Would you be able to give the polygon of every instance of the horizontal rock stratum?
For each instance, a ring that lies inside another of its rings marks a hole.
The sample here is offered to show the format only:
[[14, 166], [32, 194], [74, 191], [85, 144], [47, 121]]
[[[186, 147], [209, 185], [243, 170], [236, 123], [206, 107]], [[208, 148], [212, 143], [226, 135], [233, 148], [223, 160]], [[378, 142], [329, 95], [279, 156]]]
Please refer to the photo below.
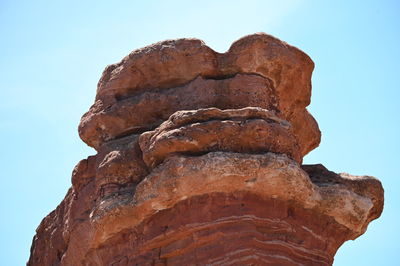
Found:
[[83, 117], [79, 126], [79, 134], [84, 142], [96, 149], [97, 153], [79, 162], [72, 173], [72, 186], [59, 206], [44, 219], [36, 231], [27, 265], [331, 265], [337, 250], [345, 241], [356, 238], [365, 232], [369, 223], [380, 216], [383, 208], [383, 187], [375, 177], [333, 173], [321, 165], [302, 165], [303, 156], [319, 145], [321, 135], [317, 123], [306, 108], [310, 104], [313, 62], [304, 52], [267, 34], [260, 33], [246, 36], [235, 42], [226, 53], [217, 53], [197, 39], [183, 39], [163, 41], [132, 52], [120, 62], [107, 67], [99, 81], [95, 103]]

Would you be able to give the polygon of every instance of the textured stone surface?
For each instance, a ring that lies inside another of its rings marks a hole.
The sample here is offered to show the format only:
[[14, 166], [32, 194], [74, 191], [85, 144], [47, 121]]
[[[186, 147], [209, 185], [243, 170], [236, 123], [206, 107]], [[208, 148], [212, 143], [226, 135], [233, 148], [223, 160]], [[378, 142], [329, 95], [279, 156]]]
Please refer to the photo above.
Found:
[[383, 208], [383, 187], [374, 177], [332, 173], [321, 165], [301, 165], [303, 156], [319, 144], [320, 134], [317, 124], [306, 108], [310, 101], [312, 62], [303, 52], [269, 35], [255, 34], [240, 39], [224, 54], [216, 53], [199, 40], [187, 39], [165, 41], [134, 51], [119, 63], [107, 67], [100, 79], [95, 103], [82, 118], [79, 130], [81, 138], [89, 145], [96, 148], [98, 153], [79, 162], [72, 173], [72, 187], [60, 205], [41, 222], [34, 238], [28, 265], [331, 265], [336, 251], [346, 240], [354, 239], [364, 233], [369, 223], [380, 216]]
[[146, 132], [141, 135], [140, 140], [140, 146], [143, 153], [143, 158], [147, 165], [152, 168], [161, 162], [170, 155], [179, 153], [200, 154], [212, 151], [229, 151], [241, 153], [260, 153], [269, 151], [286, 154], [297, 161], [301, 163], [301, 155], [296, 140], [291, 131], [290, 124], [286, 121], [278, 118], [273, 113], [261, 108], [250, 108], [221, 110], [216, 108], [202, 109], [194, 111], [179, 111], [175, 113], [164, 123], [154, 131]]
[[[207, 47], [201, 40], [192, 39], [168, 40], [134, 51], [120, 62], [106, 68], [98, 85], [96, 102], [82, 120], [79, 130], [81, 138], [89, 145], [98, 149], [103, 142], [122, 135], [154, 128], [176, 111], [215, 107], [222, 109], [239, 108], [250, 106], [279, 110], [285, 119], [292, 123], [303, 155], [319, 145], [320, 135], [317, 123], [305, 109], [310, 102], [311, 92], [311, 75], [314, 65], [311, 59], [300, 50], [266, 34], [253, 34], [234, 42], [228, 52], [220, 54]], [[144, 117], [138, 116], [139, 111]]]

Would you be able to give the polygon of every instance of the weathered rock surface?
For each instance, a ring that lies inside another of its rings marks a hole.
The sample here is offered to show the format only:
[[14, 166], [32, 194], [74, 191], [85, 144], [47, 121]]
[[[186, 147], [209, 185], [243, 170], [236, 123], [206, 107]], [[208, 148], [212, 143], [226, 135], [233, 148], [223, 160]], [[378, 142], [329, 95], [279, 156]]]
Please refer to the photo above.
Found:
[[271, 112], [265, 109], [249, 107], [249, 108], [220, 110], [215, 108], [201, 109], [194, 111], [179, 111], [175, 113], [165, 122], [159, 126], [156, 130], [143, 133], [140, 137], [140, 146], [143, 153], [143, 159], [150, 168], [152, 168], [160, 163], [170, 155], [179, 153], [200, 154], [213, 151], [229, 151], [241, 153], [260, 153], [270, 151], [285, 154], [301, 163], [301, 155], [296, 140], [291, 131], [290, 123], [277, 117]]
[[[103, 142], [131, 133], [139, 133], [157, 126], [176, 111], [213, 107], [222, 109], [239, 108], [250, 106], [279, 110], [285, 119], [292, 123], [303, 155], [318, 146], [320, 139], [320, 133], [317, 124], [305, 108], [310, 103], [311, 91], [311, 75], [314, 65], [311, 59], [301, 51], [267, 34], [254, 34], [236, 41], [226, 53], [221, 54], [214, 51], [199, 40], [191, 39], [168, 40], [134, 51], [120, 62], [106, 68], [98, 85], [96, 102], [82, 120], [79, 131], [81, 137], [88, 145], [98, 149]], [[145, 116], [137, 115], [139, 112]]]
[[80, 161], [72, 173], [72, 187], [60, 205], [42, 221], [34, 238], [28, 265], [331, 265], [336, 251], [346, 240], [354, 239], [365, 232], [369, 223], [380, 216], [383, 208], [383, 189], [379, 181], [373, 177], [334, 173], [319, 165], [301, 165], [303, 156], [319, 144], [320, 134], [317, 123], [305, 108], [310, 102], [312, 62], [303, 52], [269, 35], [257, 34], [238, 39], [225, 54], [216, 53], [199, 40], [189, 39], [165, 41], [134, 51], [119, 63], [107, 67], [100, 79], [95, 103], [82, 118], [79, 130], [82, 139], [97, 150], [97, 154]]

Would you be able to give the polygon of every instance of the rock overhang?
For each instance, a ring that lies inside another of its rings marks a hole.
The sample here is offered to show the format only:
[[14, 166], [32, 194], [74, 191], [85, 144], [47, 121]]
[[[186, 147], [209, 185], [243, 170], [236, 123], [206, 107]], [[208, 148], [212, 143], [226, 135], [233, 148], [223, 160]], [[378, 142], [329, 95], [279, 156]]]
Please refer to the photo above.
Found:
[[[197, 39], [182, 39], [165, 41], [134, 51], [120, 62], [106, 68], [99, 82], [95, 105], [83, 116], [79, 129], [80, 136], [89, 145], [98, 149], [104, 142], [125, 134], [151, 129], [160, 124], [176, 111], [215, 107], [222, 109], [242, 108], [249, 106], [279, 111], [285, 119], [291, 122], [303, 156], [319, 144], [320, 134], [317, 124], [305, 108], [310, 103], [311, 91], [311, 76], [314, 65], [311, 59], [300, 50], [266, 34], [260, 33], [243, 37], [234, 43], [226, 53], [217, 53]], [[157, 106], [154, 111], [140, 112], [144, 105]], [[140, 118], [142, 113], [146, 113], [146, 117]], [[124, 122], [119, 118], [125, 116]]]
[[[367, 224], [380, 215], [381, 202], [376, 201], [378, 195], [383, 191], [379, 181], [372, 177], [362, 176], [339, 175], [332, 172], [336, 179], [325, 178], [324, 183], [313, 181], [305, 170], [311, 171], [320, 171], [319, 165], [306, 165], [304, 170], [294, 161], [285, 155], [273, 153], [255, 154], [224, 152], [210, 152], [204, 155], [195, 156], [179, 155], [171, 156], [158, 167], [154, 168], [152, 172], [135, 188], [135, 193], [131, 201], [127, 205], [128, 212], [136, 212], [138, 206], [141, 212], [145, 208], [149, 208], [148, 212], [157, 212], [161, 210], [171, 208], [183, 198], [188, 199], [195, 196], [211, 193], [233, 193], [243, 191], [255, 194], [262, 198], [272, 198], [294, 203], [306, 209], [315, 209], [334, 219], [340, 224], [352, 231], [351, 239], [361, 235], [366, 229]], [[99, 216], [93, 215], [97, 221], [107, 217], [103, 214]], [[372, 193], [369, 188], [371, 181], [375, 186]], [[130, 220], [127, 226], [134, 226], [133, 220]], [[144, 218], [134, 214], [129, 216]]]

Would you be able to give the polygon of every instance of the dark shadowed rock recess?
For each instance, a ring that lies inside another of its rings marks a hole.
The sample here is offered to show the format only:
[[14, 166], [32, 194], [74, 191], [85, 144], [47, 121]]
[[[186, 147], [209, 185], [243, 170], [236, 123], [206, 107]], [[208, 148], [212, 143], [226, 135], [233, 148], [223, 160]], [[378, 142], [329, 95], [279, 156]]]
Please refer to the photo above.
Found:
[[311, 59], [300, 50], [267, 34], [260, 33], [243, 37], [234, 43], [226, 53], [217, 53], [197, 39], [183, 39], [163, 41], [132, 52], [118, 63], [106, 67], [98, 84], [96, 100], [79, 124], [79, 134], [84, 142], [96, 149], [97, 153], [79, 162], [72, 173], [72, 186], [59, 206], [41, 221], [34, 237], [28, 265], [281, 265], [331, 265], [337, 250], [345, 241], [356, 238], [365, 232], [369, 223], [380, 216], [383, 208], [383, 187], [375, 177], [333, 173], [321, 165], [302, 165], [302, 157], [319, 145], [321, 135], [317, 123], [307, 110], [311, 95], [311, 77], [314, 65]]

